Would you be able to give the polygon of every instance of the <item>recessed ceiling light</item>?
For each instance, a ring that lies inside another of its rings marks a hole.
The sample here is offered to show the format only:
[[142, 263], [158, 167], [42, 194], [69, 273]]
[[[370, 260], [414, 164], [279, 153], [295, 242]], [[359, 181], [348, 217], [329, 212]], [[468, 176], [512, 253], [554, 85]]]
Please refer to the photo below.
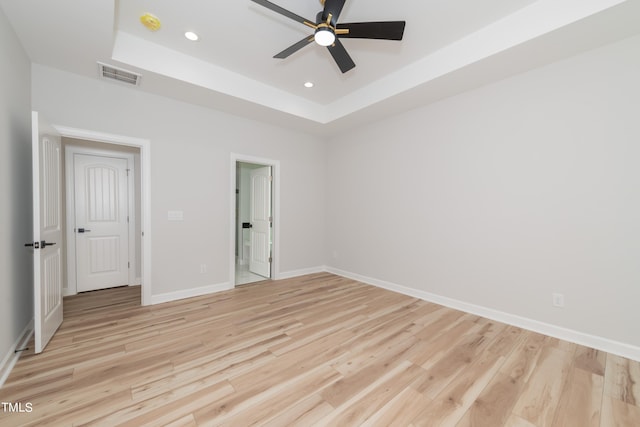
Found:
[[199, 38], [197, 34], [193, 32], [189, 31], [188, 32], [184, 32], [186, 33], [184, 34], [186, 38], [192, 41], [197, 41]]
[[312, 88], [314, 85], [314, 83], [310, 82], [305, 82], [304, 85], [306, 88]]

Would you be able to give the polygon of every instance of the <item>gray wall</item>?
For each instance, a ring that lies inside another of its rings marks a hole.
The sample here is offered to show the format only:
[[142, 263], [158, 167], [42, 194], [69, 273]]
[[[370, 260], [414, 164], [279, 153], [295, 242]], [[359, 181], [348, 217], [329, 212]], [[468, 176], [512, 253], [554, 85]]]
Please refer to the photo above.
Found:
[[[331, 140], [328, 155], [327, 259], [330, 266], [344, 271], [474, 305], [640, 347], [640, 309], [640, 118], [640, 37], [635, 37], [370, 125]], [[553, 292], [564, 293], [566, 305], [562, 310], [551, 305]]]
[[[33, 64], [33, 108], [42, 112], [52, 124], [141, 138], [150, 140], [151, 168], [152, 292], [154, 296], [230, 282], [231, 239], [235, 236], [234, 226], [230, 225], [231, 200], [231, 153], [280, 161], [280, 270], [276, 274], [319, 267], [324, 263], [325, 162], [326, 146], [320, 138], [142, 92], [136, 89], [80, 76]], [[184, 211], [184, 221], [168, 221], [167, 212], [176, 210]], [[200, 264], [207, 264], [207, 273], [200, 273]]]
[[31, 251], [24, 247], [24, 243], [32, 239], [31, 160], [31, 91], [30, 82], [31, 68], [30, 61], [1, 9], [0, 11], [0, 81], [0, 275], [0, 363], [33, 317], [32, 289], [33, 284]]

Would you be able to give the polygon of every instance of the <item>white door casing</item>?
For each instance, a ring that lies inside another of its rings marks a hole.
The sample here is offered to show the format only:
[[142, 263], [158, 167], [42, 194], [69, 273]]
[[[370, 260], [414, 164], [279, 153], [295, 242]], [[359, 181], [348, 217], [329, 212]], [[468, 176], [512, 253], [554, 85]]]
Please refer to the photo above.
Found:
[[251, 170], [250, 175], [250, 255], [249, 270], [254, 273], [266, 277], [271, 277], [271, 188], [272, 178], [270, 165], [263, 167]]
[[[147, 139], [106, 133], [60, 125], [54, 125], [55, 130], [63, 137], [109, 144], [116, 146], [124, 146], [137, 147], [140, 152], [140, 201], [141, 209], [139, 213], [141, 218], [141, 257], [140, 261], [141, 269], [142, 305], [149, 305], [153, 304], [152, 297], [151, 268], [152, 254], [151, 205], [151, 141]], [[73, 223], [69, 224], [72, 215], [67, 214], [67, 230], [73, 230]], [[73, 190], [69, 190], [67, 185], [67, 201], [69, 198], [69, 194], [73, 194]], [[67, 208], [68, 213], [74, 210]], [[68, 241], [75, 240], [68, 237]]]
[[63, 251], [61, 197], [61, 139], [52, 128], [40, 119], [38, 113], [34, 111], [32, 115], [33, 211], [34, 279], [34, 319], [35, 353], [41, 353], [63, 321], [62, 276], [62, 255]]
[[129, 248], [128, 235], [129, 231], [128, 208], [127, 159], [79, 154], [74, 154], [73, 159], [74, 174], [76, 269], [77, 292], [81, 292], [124, 285], [129, 283], [129, 267], [128, 256]]

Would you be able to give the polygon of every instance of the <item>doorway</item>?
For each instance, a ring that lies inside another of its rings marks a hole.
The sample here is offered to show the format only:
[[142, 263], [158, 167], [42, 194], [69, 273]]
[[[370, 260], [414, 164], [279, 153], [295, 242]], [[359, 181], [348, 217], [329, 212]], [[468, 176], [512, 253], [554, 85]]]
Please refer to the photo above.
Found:
[[67, 276], [65, 294], [72, 295], [77, 293], [120, 286], [140, 285], [141, 272], [139, 266], [141, 243], [139, 215], [140, 205], [139, 148], [62, 138], [65, 155], [66, 201]]
[[232, 155], [232, 230], [231, 283], [237, 286], [273, 279], [277, 270], [278, 226], [277, 218], [278, 198], [278, 183], [279, 165], [277, 161], [236, 155]]
[[140, 249], [135, 251], [141, 256], [138, 261], [139, 271], [135, 280], [141, 285], [141, 301], [143, 306], [152, 304], [151, 263], [151, 235], [150, 220], [151, 216], [150, 183], [150, 140], [121, 135], [111, 134], [82, 129], [73, 128], [59, 125], [52, 126], [63, 137], [83, 141], [87, 144], [100, 143], [112, 149], [131, 147], [139, 151], [139, 160], [137, 172], [139, 185], [138, 201], [140, 209], [135, 209], [138, 214], [139, 230], [135, 232], [139, 238]]

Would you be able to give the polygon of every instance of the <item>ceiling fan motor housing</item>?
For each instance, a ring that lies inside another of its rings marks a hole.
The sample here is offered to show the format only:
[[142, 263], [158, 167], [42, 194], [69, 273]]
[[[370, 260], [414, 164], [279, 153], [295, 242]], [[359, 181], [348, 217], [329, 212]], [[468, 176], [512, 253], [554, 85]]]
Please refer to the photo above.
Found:
[[327, 23], [331, 26], [331, 27], [335, 28], [337, 24], [337, 20], [335, 16], [331, 16], [331, 21], [327, 22], [327, 16], [323, 16], [324, 11], [322, 10], [317, 13], [316, 18], [316, 24]]

